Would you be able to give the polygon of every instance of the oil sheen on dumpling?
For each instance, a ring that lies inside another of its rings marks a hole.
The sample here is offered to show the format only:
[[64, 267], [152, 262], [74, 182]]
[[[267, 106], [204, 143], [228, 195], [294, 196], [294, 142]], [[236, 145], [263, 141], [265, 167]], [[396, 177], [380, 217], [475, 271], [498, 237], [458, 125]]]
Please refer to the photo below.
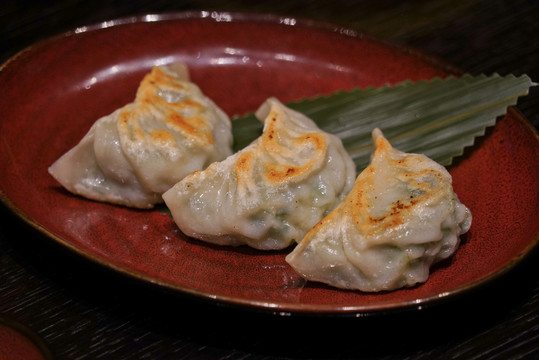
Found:
[[269, 98], [256, 113], [258, 119], [264, 119], [264, 127], [262, 135], [247, 147], [221, 162], [216, 162], [203, 171], [196, 172], [186, 177], [162, 196], [180, 230], [187, 235], [212, 243], [223, 245], [237, 245], [246, 244], [254, 248], [266, 250], [284, 248], [302, 239], [306, 232], [335, 207], [352, 187], [356, 175], [353, 161], [336, 136], [322, 132], [311, 119], [282, 105], [277, 99]]
[[357, 178], [353, 189], [340, 205], [312, 229], [285, 259], [304, 278], [325, 283], [336, 287], [370, 292], [395, 289], [425, 282], [428, 278], [431, 265], [452, 255], [458, 247], [460, 234], [467, 232], [471, 224], [471, 215], [468, 209], [460, 203], [452, 187], [452, 178], [444, 167], [423, 155], [404, 153], [392, 148], [379, 129], [372, 131], [376, 148], [371, 163]]
[[162, 194], [189, 173], [207, 167], [211, 162], [222, 160], [231, 154], [232, 137], [230, 120], [224, 112], [202, 93], [198, 86], [189, 81], [188, 71], [184, 65], [176, 63], [168, 66], [156, 66], [143, 78], [133, 102], [96, 121], [80, 143], [66, 153], [49, 168], [49, 173], [69, 191], [91, 199], [139, 208], [150, 208], [163, 201]]

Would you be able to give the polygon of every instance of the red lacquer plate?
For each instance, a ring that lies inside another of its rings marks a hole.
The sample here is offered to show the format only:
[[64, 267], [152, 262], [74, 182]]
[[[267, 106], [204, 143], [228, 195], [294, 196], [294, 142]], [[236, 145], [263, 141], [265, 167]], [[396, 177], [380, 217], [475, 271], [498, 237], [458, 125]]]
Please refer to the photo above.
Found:
[[3, 202], [28, 223], [71, 250], [107, 267], [149, 283], [207, 300], [249, 308], [270, 310], [279, 313], [346, 314], [382, 313], [388, 310], [419, 307], [456, 295], [490, 281], [511, 268], [538, 243], [539, 183], [539, 143], [537, 133], [523, 116], [513, 109], [451, 168], [455, 190], [474, 215], [473, 225], [455, 256], [435, 268], [427, 283], [412, 288], [376, 294], [340, 290], [302, 280], [284, 260], [288, 251], [263, 252], [244, 247], [233, 248], [213, 246], [184, 237], [167, 214], [159, 210], [141, 211], [87, 200], [68, 193], [48, 174], [47, 169], [56, 159], [77, 143], [97, 119], [133, 100], [139, 82], [152, 65], [181, 61], [189, 65], [193, 81], [231, 116], [254, 110], [269, 96], [275, 96], [284, 102], [350, 88], [394, 84], [407, 79], [415, 80], [446, 76], [457, 70], [417, 52], [390, 45], [347, 29], [289, 18], [222, 13], [201, 12], [145, 16], [118, 20], [81, 28], [37, 44], [21, 52], [4, 64], [0, 73], [3, 94], [0, 98], [0, 194]]

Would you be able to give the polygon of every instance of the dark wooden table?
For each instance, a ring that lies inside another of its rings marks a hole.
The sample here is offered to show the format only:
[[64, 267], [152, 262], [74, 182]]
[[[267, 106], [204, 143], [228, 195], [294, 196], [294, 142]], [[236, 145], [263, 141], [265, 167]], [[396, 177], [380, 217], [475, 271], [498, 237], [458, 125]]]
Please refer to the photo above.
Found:
[[[359, 318], [339, 317], [280, 316], [202, 302], [130, 280], [74, 255], [28, 227], [0, 205], [0, 320], [17, 321], [42, 339], [56, 359], [349, 359], [539, 359], [539, 251], [532, 252], [519, 266], [487, 286], [457, 298], [422, 310]], [[539, 82], [539, 2], [535, 0], [500, 1], [496, 0], [416, 1], [375, 0], [357, 1], [207, 1], [127, 0], [91, 1], [67, 0], [25, 1], [2, 0], [0, 4], [0, 61], [4, 61], [21, 49], [44, 38], [81, 26], [130, 15], [190, 10], [266, 12], [331, 22], [373, 34], [441, 58], [471, 73], [527, 74]], [[533, 89], [529, 95], [519, 101], [518, 107], [535, 126], [539, 129], [539, 91]]]

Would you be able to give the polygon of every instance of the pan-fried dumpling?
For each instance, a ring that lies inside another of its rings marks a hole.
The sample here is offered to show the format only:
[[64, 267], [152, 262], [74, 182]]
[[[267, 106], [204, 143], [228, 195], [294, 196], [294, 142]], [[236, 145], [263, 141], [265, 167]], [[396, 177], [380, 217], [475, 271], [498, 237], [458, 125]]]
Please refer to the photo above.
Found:
[[311, 119], [286, 107], [274, 98], [269, 98], [256, 113], [258, 119], [264, 119], [264, 127], [262, 135], [247, 147], [221, 162], [216, 162], [203, 171], [196, 172], [186, 177], [162, 196], [180, 230], [189, 236], [220, 245], [238, 245], [245, 244], [258, 249], [282, 249], [302, 239], [306, 232], [335, 207], [352, 187], [356, 175], [354, 163], [338, 137], [322, 132]]
[[231, 124], [227, 115], [194, 84], [190, 82], [187, 67], [177, 63], [167, 66], [156, 66], [143, 78], [133, 102], [96, 121], [81, 141], [49, 167], [49, 173], [69, 191], [91, 199], [139, 208], [150, 208], [163, 201], [161, 195], [189, 173], [205, 168], [212, 162], [222, 160], [232, 153], [232, 141]]
[[392, 148], [379, 129], [372, 131], [376, 148], [371, 163], [357, 178], [353, 189], [340, 205], [312, 229], [285, 259], [304, 278], [325, 283], [340, 288], [370, 291], [391, 290], [424, 282], [428, 279], [431, 264], [453, 255], [458, 246], [460, 234], [467, 232], [471, 224], [471, 213], [458, 199], [452, 188], [452, 178], [445, 168], [423, 155], [404, 153]]

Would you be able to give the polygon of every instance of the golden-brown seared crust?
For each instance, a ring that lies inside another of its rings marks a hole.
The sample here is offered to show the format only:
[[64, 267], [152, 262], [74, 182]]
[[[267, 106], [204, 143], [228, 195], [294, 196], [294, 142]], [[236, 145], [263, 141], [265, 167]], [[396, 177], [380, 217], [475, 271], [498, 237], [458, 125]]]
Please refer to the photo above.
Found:
[[238, 158], [235, 164], [235, 170], [238, 186], [239, 191], [241, 194], [241, 196], [247, 196], [248, 193], [254, 191], [256, 187], [256, 183], [253, 179], [252, 173], [255, 161], [255, 151], [245, 151], [240, 153]]
[[160, 67], [153, 66], [150, 73], [145, 76], [143, 80], [141, 85], [145, 86], [147, 82], [151, 86], [162, 86], [179, 88], [183, 88], [181, 80], [176, 77], [168, 76]]
[[263, 177], [269, 184], [276, 185], [286, 183], [290, 181], [299, 181], [322, 163], [325, 159], [327, 148], [327, 140], [324, 134], [315, 132], [304, 134], [298, 133], [291, 129], [284, 118], [285, 115], [282, 110], [276, 106], [272, 106], [271, 111], [266, 120], [264, 131], [261, 137], [261, 151], [265, 152], [263, 164]]
[[188, 93], [189, 89], [181, 79], [166, 74], [163, 70], [158, 67], [153, 67], [150, 73], [146, 75], [139, 86], [134, 104], [136, 105], [133, 111], [122, 113], [119, 126], [126, 129], [129, 124], [132, 128], [131, 133], [132, 139], [143, 140], [146, 136], [150, 142], [165, 143], [171, 145], [170, 140], [175, 138], [170, 132], [167, 136], [164, 129], [146, 135], [140, 126], [137, 120], [137, 115], [147, 114], [156, 111], [162, 114], [165, 119], [165, 123], [181, 133], [191, 141], [200, 146], [210, 145], [214, 145], [214, 140], [211, 127], [204, 115], [204, 106], [198, 102], [188, 98], [180, 98], [174, 102], [169, 102], [158, 92], [170, 89], [177, 91], [184, 91]]
[[362, 233], [368, 236], [394, 228], [405, 223], [415, 207], [422, 206], [429, 202], [435, 203], [448, 192], [448, 183], [445, 179], [445, 175], [433, 168], [421, 168], [418, 164], [422, 163], [424, 159], [423, 155], [409, 154], [403, 157], [392, 157], [393, 148], [385, 138], [379, 137], [376, 142], [375, 158], [382, 159], [390, 168], [397, 169], [395, 181], [406, 183], [411, 195], [407, 198], [399, 199], [389, 205], [384, 214], [375, 216], [368, 211], [374, 208], [373, 204], [377, 199], [367, 197], [367, 192], [363, 190], [371, 188], [375, 179], [373, 175], [377, 170], [375, 166], [380, 165], [380, 161], [373, 161], [363, 173], [359, 175], [355, 185], [351, 192], [347, 206], [352, 215], [356, 226]]
[[369, 194], [376, 180], [374, 175], [378, 170], [375, 166], [380, 165], [380, 161], [373, 161], [357, 178], [353, 188], [341, 205], [320, 222], [306, 235], [306, 239], [317, 234], [320, 230], [330, 224], [338, 221], [344, 216], [351, 218], [359, 233], [367, 237], [374, 236], [395, 228], [405, 223], [416, 207], [423, 206], [428, 203], [437, 203], [450, 189], [451, 184], [443, 173], [432, 168], [418, 168], [418, 164], [426, 161], [422, 155], [408, 154], [403, 157], [397, 156], [393, 159], [392, 152], [397, 152], [384, 137], [380, 137], [375, 140], [376, 147], [374, 158], [387, 162], [387, 166], [398, 170], [394, 173], [398, 174], [395, 180], [405, 182], [412, 194], [407, 198], [399, 199], [389, 205], [384, 214], [373, 215], [372, 210], [375, 207], [373, 203], [377, 201], [376, 197], [370, 198]]
[[144, 77], [139, 86], [134, 100], [97, 120], [79, 143], [56, 161], [49, 169], [50, 174], [67, 189], [72, 192], [90, 199], [139, 208], [149, 208], [163, 201], [162, 194], [192, 172], [204, 169], [212, 163], [220, 161], [232, 154], [232, 136], [230, 119], [195, 83], [189, 82], [189, 70], [182, 62], [153, 67], [150, 73]]
[[172, 134], [169, 132], [165, 130], [152, 130], [151, 134], [151, 138], [152, 138], [154, 142], [164, 144], [172, 144], [175, 140]]
[[172, 112], [167, 115], [166, 119], [166, 123], [174, 126], [179, 129], [186, 134], [188, 134], [191, 139], [203, 145], [210, 145], [214, 143], [214, 139], [212, 133], [211, 128], [206, 120], [202, 117], [197, 115], [191, 116], [182, 116], [181, 114]]

